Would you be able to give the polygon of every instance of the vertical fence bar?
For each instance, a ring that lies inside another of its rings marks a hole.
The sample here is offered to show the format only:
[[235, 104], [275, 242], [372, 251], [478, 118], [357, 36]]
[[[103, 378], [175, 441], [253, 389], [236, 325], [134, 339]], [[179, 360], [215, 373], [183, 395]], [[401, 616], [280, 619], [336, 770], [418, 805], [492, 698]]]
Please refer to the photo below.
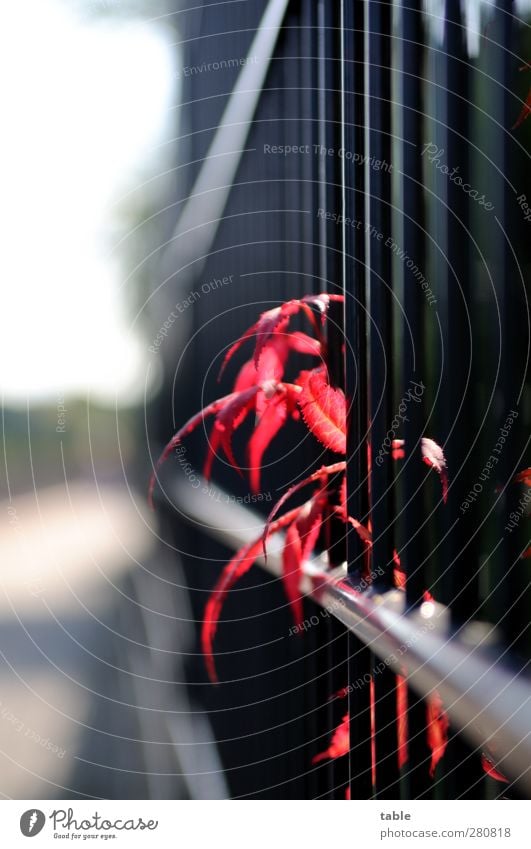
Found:
[[402, 167], [400, 191], [401, 217], [401, 248], [413, 263], [410, 268], [406, 260], [402, 264], [404, 325], [402, 329], [403, 341], [403, 368], [401, 386], [405, 398], [407, 388], [415, 398], [408, 402], [404, 425], [406, 459], [401, 476], [405, 506], [404, 519], [406, 541], [403, 560], [407, 575], [406, 592], [408, 608], [418, 605], [427, 586], [425, 563], [427, 555], [426, 511], [424, 492], [426, 466], [422, 463], [421, 440], [426, 432], [425, 400], [422, 389], [426, 376], [425, 313], [426, 298], [415, 275], [415, 269], [425, 269], [426, 257], [424, 239], [425, 223], [422, 180], [422, 95], [421, 90], [422, 46], [421, 3], [414, 0], [403, 5], [401, 16], [401, 63]]
[[[505, 466], [500, 473], [501, 481], [510, 480], [515, 473], [531, 465], [529, 452], [531, 411], [525, 401], [525, 388], [529, 389], [529, 346], [530, 342], [529, 283], [521, 277], [525, 270], [525, 262], [519, 252], [513, 255], [514, 232], [522, 234], [524, 222], [516, 219], [516, 211], [510, 185], [513, 180], [517, 197], [521, 195], [521, 184], [528, 165], [527, 150], [521, 154], [519, 160], [511, 156], [510, 137], [506, 131], [501, 142], [502, 172], [505, 176], [500, 220], [504, 231], [501, 279], [504, 306], [503, 325], [504, 345], [503, 378], [505, 410], [498, 422], [501, 430], [512, 410], [519, 413], [513, 420], [505, 458]], [[507, 568], [513, 566], [511, 585], [511, 611], [505, 630], [506, 637], [523, 659], [529, 659], [531, 652], [531, 637], [529, 621], [529, 612], [531, 608], [531, 583], [529, 579], [529, 560], [521, 560], [521, 554], [531, 543], [529, 522], [520, 522], [517, 532], [508, 533], [503, 527], [504, 541], [502, 556]], [[499, 75], [500, 87], [506, 92], [510, 90], [515, 69], [513, 54], [514, 32], [514, 3], [497, 3], [497, 14], [499, 21], [501, 50]], [[513, 485], [508, 488], [505, 504], [505, 522], [513, 510], [520, 509], [520, 500], [524, 493], [522, 487]], [[505, 130], [514, 124], [506, 94], [500, 107], [500, 122]], [[500, 581], [506, 584], [505, 572], [501, 574]]]
[[[344, 221], [342, 231], [345, 346], [345, 388], [348, 405], [347, 432], [347, 502], [349, 514], [366, 523], [369, 513], [367, 445], [368, 431], [367, 339], [367, 308], [365, 242], [363, 227], [346, 225], [347, 220], [363, 224], [365, 213], [365, 174], [362, 166], [349, 167], [343, 157], [342, 181], [343, 189], [342, 213]], [[365, 148], [364, 128], [365, 92], [364, 4], [342, 1], [341, 8], [342, 49], [342, 147], [362, 162]], [[370, 689], [366, 682], [371, 675], [371, 651], [349, 633], [350, 792], [352, 799], [367, 799], [373, 795], [371, 742]], [[366, 562], [366, 547], [353, 528], [347, 531], [347, 555], [349, 576], [354, 586], [363, 578]]]
[[[319, 12], [312, 4], [297, 3], [292, 8], [298, 14], [300, 33], [298, 62], [307, 72], [307, 76], [302, 75], [300, 97], [308, 103], [312, 100], [314, 122], [306, 124], [305, 136], [300, 138], [300, 143], [309, 144], [310, 154], [298, 157], [304, 164], [304, 178], [307, 182], [301, 188], [305, 202], [300, 208], [308, 213], [303, 215], [314, 246], [312, 253], [313, 264], [302, 269], [308, 276], [302, 280], [305, 291], [317, 291], [322, 287], [315, 271], [321, 278], [327, 261], [327, 234], [322, 230], [321, 221], [316, 215], [316, 207], [321, 205], [326, 179], [313, 153], [313, 144], [319, 141], [324, 120], [323, 103], [327, 72], [325, 38], [325, 31], [321, 24]], [[309, 740], [313, 753], [326, 749], [334, 727], [334, 707], [330, 698], [334, 690], [331, 673], [333, 645], [331, 632], [334, 624], [319, 616], [318, 624], [308, 631], [306, 648], [307, 660], [306, 666], [307, 690], [306, 702], [311, 708], [307, 724]], [[332, 760], [325, 760], [322, 764], [308, 771], [308, 798], [333, 798], [335, 766]], [[306, 615], [309, 619], [318, 612], [312, 602], [305, 602]], [[315, 95], [309, 90], [304, 91], [305, 86], [315, 90]], [[312, 63], [311, 56], [317, 56], [317, 61]], [[286, 85], [291, 84], [286, 76]]]
[[[417, 607], [427, 586], [428, 538], [427, 534], [426, 467], [422, 462], [421, 440], [426, 431], [425, 397], [422, 387], [427, 379], [425, 329], [426, 296], [415, 276], [414, 269], [425, 271], [426, 257], [424, 240], [425, 224], [421, 153], [423, 138], [422, 68], [424, 35], [420, 0], [405, 0], [401, 5], [399, 20], [400, 46], [400, 90], [399, 107], [401, 114], [401, 173], [399, 194], [401, 207], [401, 248], [414, 264], [409, 267], [406, 260], [401, 264], [403, 279], [402, 369], [401, 396], [405, 398], [408, 388], [416, 399], [406, 404], [404, 431], [406, 458], [401, 474], [403, 505], [404, 545], [400, 552], [402, 569], [406, 571], [406, 597], [408, 610]], [[408, 758], [405, 774], [410, 798], [426, 797], [432, 784], [429, 774], [430, 757], [426, 729], [426, 704], [412, 689], [408, 687]]]
[[[502, 538], [498, 562], [493, 564], [496, 604], [508, 612], [501, 625], [507, 642], [516, 643], [524, 656], [529, 654], [529, 644], [524, 637], [529, 627], [529, 596], [526, 591], [528, 575], [518, 564], [518, 558], [527, 539], [522, 525], [507, 532], [504, 527], [522, 495], [522, 488], [510, 483], [516, 472], [528, 465], [525, 451], [527, 439], [524, 430], [526, 412], [521, 395], [526, 376], [526, 348], [529, 343], [528, 312], [521, 276], [523, 262], [520, 256], [513, 255], [514, 233], [518, 233], [518, 223], [514, 215], [515, 205], [511, 198], [511, 182], [519, 195], [523, 169], [519, 173], [511, 167], [509, 129], [514, 121], [514, 111], [511, 117], [507, 94], [518, 62], [512, 48], [512, 4], [497, 3], [491, 26], [493, 36], [489, 54], [489, 62], [497, 83], [491, 99], [492, 126], [489, 151], [495, 170], [490, 186], [496, 213], [492, 237], [489, 241], [489, 258], [495, 273], [493, 281], [501, 327], [500, 370], [493, 440], [505, 435], [497, 466], [498, 483], [506, 490], [499, 502], [497, 536]], [[509, 429], [503, 428], [512, 410], [518, 415], [512, 416]], [[517, 138], [521, 130], [515, 127], [514, 134]]]
[[[468, 234], [470, 223], [468, 196], [453, 182], [447, 181], [447, 227], [446, 296], [447, 300], [444, 396], [447, 437], [446, 453], [452, 476], [453, 492], [448, 507], [451, 522], [459, 517], [455, 511], [470, 480], [467, 472], [474, 467], [467, 456], [474, 441], [474, 426], [478, 414], [473, 377], [474, 357], [480, 353], [473, 350], [474, 316], [470, 278], [470, 240]], [[459, 1], [448, 0], [446, 14], [444, 47], [446, 67], [445, 90], [446, 104], [445, 127], [441, 128], [445, 134], [445, 159], [450, 169], [458, 168], [461, 173], [470, 175], [468, 130], [469, 122], [468, 99], [468, 63], [465, 46], [465, 39]], [[470, 545], [466, 557], [470, 560], [474, 543], [470, 538], [470, 529], [466, 520], [457, 523], [450, 536], [450, 563], [447, 575], [447, 593], [456, 621], [465, 621], [475, 609], [478, 596], [477, 582], [472, 580], [464, 587], [462, 567], [463, 549]]]
[[[306, 660], [304, 705], [310, 708], [306, 724], [309, 747], [307, 759], [307, 798], [330, 798], [334, 781], [333, 762], [327, 761], [316, 768], [310, 768], [312, 755], [326, 748], [333, 726], [332, 706], [328, 699], [333, 691], [330, 672], [330, 623], [320, 618], [318, 625], [309, 629], [305, 648]], [[293, 12], [297, 14], [299, 26], [298, 51], [297, 63], [301, 68], [299, 98], [303, 111], [314, 118], [317, 114], [318, 121], [304, 121], [304, 131], [300, 134], [299, 143], [311, 146], [319, 139], [321, 116], [321, 78], [323, 71], [324, 56], [321, 49], [322, 33], [317, 20], [318, 13], [311, 4], [300, 3], [293, 7]], [[303, 264], [300, 285], [305, 292], [317, 291], [320, 283], [314, 276], [316, 268], [321, 269], [325, 247], [314, 207], [320, 202], [321, 190], [319, 170], [314, 158], [311, 154], [297, 156], [301, 164], [300, 203], [301, 214], [299, 218], [304, 221], [302, 238], [306, 245], [300, 245], [308, 261]], [[312, 602], [304, 602], [306, 619], [310, 620], [318, 612]], [[290, 78], [285, 76], [286, 85], [292, 85]], [[317, 63], [310, 60], [313, 55], [317, 55]], [[288, 186], [288, 192], [292, 195], [292, 188]]]
[[[446, 247], [444, 315], [445, 333], [444, 370], [442, 387], [445, 447], [450, 476], [451, 495], [444, 509], [449, 531], [445, 547], [444, 576], [441, 582], [441, 600], [450, 606], [453, 624], [458, 628], [477, 613], [479, 603], [480, 537], [478, 530], [480, 510], [461, 515], [460, 508], [482, 465], [482, 453], [478, 436], [482, 425], [478, 385], [482, 377], [485, 359], [478, 345], [471, 258], [473, 245], [470, 235], [470, 200], [461, 187], [444, 176], [445, 184], [447, 242]], [[454, 169], [471, 181], [469, 82], [469, 62], [460, 0], [446, 0], [443, 49], [444, 73], [444, 109], [441, 128], [443, 156], [450, 172]], [[451, 732], [445, 757], [446, 793], [457, 798], [477, 795], [481, 774], [480, 763], [461, 736]]]
[[[389, 2], [367, 3], [367, 34], [368, 46], [366, 87], [367, 91], [367, 182], [365, 235], [369, 289], [368, 297], [369, 319], [369, 412], [371, 451], [373, 458], [386, 439], [393, 416], [393, 378], [390, 360], [392, 349], [392, 302], [390, 253], [384, 245], [391, 232], [391, 178], [387, 170], [370, 167], [371, 159], [389, 162], [391, 157], [391, 139], [390, 34], [391, 6]], [[393, 525], [394, 519], [392, 462], [389, 453], [381, 464], [372, 463], [370, 482], [371, 516], [373, 531], [373, 565], [379, 569], [378, 582], [383, 586], [393, 587]]]
[[[521, 511], [525, 487], [514, 482], [515, 473], [529, 465], [529, 408], [524, 399], [529, 341], [529, 307], [524, 290], [525, 282], [522, 278], [529, 255], [526, 251], [521, 216], [514, 198], [521, 195], [528, 162], [528, 152], [521, 150], [524, 126], [513, 127], [519, 107], [509, 95], [521, 61], [517, 58], [518, 48], [513, 3], [496, 2], [489, 25], [489, 42], [483, 59], [495, 82], [490, 89], [488, 142], [484, 143], [490, 160], [489, 197], [495, 208], [486, 249], [492, 273], [492, 288], [495, 299], [497, 328], [495, 334], [498, 371], [490, 437], [491, 449], [496, 443], [496, 481], [499, 493], [492, 498], [496, 506], [488, 520], [488, 537], [485, 541], [487, 581], [482, 582], [488, 594], [486, 607], [493, 620], [499, 622], [499, 632], [513, 651], [515, 668], [523, 669], [529, 664], [531, 640], [529, 621], [531, 590], [529, 560], [521, 559], [521, 553], [529, 544], [529, 518], [514, 519]], [[504, 787], [504, 794], [510, 798], [519, 794], [515, 787]], [[494, 737], [491, 750], [495, 760], [497, 746]]]
[[[487, 49], [489, 69], [495, 81], [490, 91], [490, 117], [486, 153], [493, 165], [489, 182], [489, 193], [495, 208], [495, 218], [491, 223], [488, 244], [488, 263], [492, 270], [492, 284], [496, 299], [496, 312], [499, 312], [501, 333], [498, 339], [499, 345], [492, 345], [490, 357], [498, 355], [500, 359], [499, 384], [497, 388], [497, 409], [491, 420], [490, 437], [494, 444], [510, 408], [517, 410], [518, 400], [510, 388], [518, 385], [514, 340], [521, 325], [518, 318], [518, 277], [509, 256], [510, 248], [502, 228], [510, 240], [512, 235], [508, 222], [508, 182], [509, 178], [508, 145], [510, 121], [507, 93], [510, 85], [510, 17], [506, 4], [497, 3], [488, 28], [492, 36]], [[506, 640], [511, 641], [519, 634], [513, 604], [518, 580], [516, 574], [518, 567], [510, 571], [510, 580], [506, 579], [508, 569], [518, 556], [518, 552], [514, 550], [515, 534], [503, 534], [504, 517], [509, 513], [516, 489], [509, 484], [517, 458], [513, 450], [518, 441], [515, 437], [518, 426], [517, 420], [512, 426], [498, 459], [496, 471], [499, 484], [508, 486], [498, 505], [493, 521], [496, 526], [492, 541], [501, 533], [504, 537], [501, 547], [489, 561], [490, 585], [494, 592], [495, 608], [488, 600], [487, 607], [496, 617], [496, 609], [508, 611], [501, 625]], [[509, 299], [506, 292], [506, 279], [513, 279], [516, 283]], [[507, 319], [512, 312], [510, 327]]]
[[[367, 201], [368, 213], [365, 230], [367, 248], [369, 292], [369, 408], [371, 452], [373, 459], [387, 437], [393, 415], [393, 384], [391, 363], [392, 345], [392, 301], [390, 252], [384, 246], [391, 233], [391, 178], [387, 169], [370, 167], [373, 161], [390, 162], [391, 155], [391, 2], [370, 2], [366, 5], [367, 71], [366, 87], [367, 97]], [[376, 777], [376, 798], [396, 798], [400, 795], [397, 753], [396, 676], [386, 667], [382, 672], [373, 667]], [[373, 539], [372, 550], [372, 567], [375, 583], [386, 589], [393, 587], [394, 512], [392, 459], [389, 453], [380, 465], [372, 461], [370, 473], [370, 496]]]
[[[338, 60], [340, 39], [339, 10], [336, 6], [320, 1], [317, 5], [319, 78], [317, 153], [312, 147], [312, 154], [319, 179], [318, 206], [322, 211], [338, 213], [341, 207], [341, 192], [339, 159], [327, 153], [338, 148], [341, 135], [340, 108], [340, 64]], [[329, 698], [345, 687], [348, 679], [348, 633], [332, 616], [325, 619], [320, 627], [327, 640], [328, 650], [328, 714], [330, 735], [340, 723], [345, 710], [344, 699]], [[337, 292], [341, 279], [341, 243], [337, 226], [327, 227], [322, 213], [318, 218], [320, 224], [319, 243], [319, 263], [320, 289]], [[327, 364], [331, 383], [344, 389], [344, 375], [342, 349], [343, 341], [343, 323], [340, 305], [333, 303], [330, 307], [327, 324]], [[326, 541], [330, 566], [343, 564], [346, 557], [344, 525], [337, 517], [329, 516], [326, 523]], [[344, 799], [348, 781], [348, 759], [339, 757], [330, 763], [331, 781], [327, 797]], [[340, 479], [330, 481], [331, 503], [338, 503]], [[338, 458], [331, 454], [324, 462], [333, 462]], [[315, 220], [319, 209], [313, 209], [312, 213]]]

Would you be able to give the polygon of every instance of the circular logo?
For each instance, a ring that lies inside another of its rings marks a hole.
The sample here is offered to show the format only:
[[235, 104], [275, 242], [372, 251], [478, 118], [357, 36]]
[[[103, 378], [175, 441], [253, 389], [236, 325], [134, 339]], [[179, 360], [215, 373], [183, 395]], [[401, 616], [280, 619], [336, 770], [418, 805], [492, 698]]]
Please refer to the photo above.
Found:
[[20, 819], [20, 828], [23, 835], [27, 837], [33, 837], [40, 833], [40, 832], [44, 826], [46, 818], [44, 813], [40, 810], [36, 809], [30, 809], [23, 813]]

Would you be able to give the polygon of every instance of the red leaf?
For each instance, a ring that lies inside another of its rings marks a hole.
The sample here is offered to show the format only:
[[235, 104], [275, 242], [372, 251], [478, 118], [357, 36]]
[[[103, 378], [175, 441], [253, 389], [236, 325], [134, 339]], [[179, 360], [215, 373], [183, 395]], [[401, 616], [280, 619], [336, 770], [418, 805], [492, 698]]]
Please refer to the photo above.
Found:
[[[442, 486], [443, 500], [446, 504], [448, 488], [447, 466], [445, 457], [442, 448], [433, 440], [424, 436], [421, 440], [421, 450], [423, 462], [437, 471], [440, 477]], [[403, 439], [396, 439], [392, 441], [392, 460], [403, 459], [405, 455], [404, 447], [405, 443]]]
[[288, 343], [290, 348], [298, 353], [319, 356], [321, 356], [322, 350], [321, 343], [317, 340], [300, 331], [294, 331], [288, 335]]
[[157, 476], [157, 472], [171, 453], [180, 443], [183, 438], [193, 432], [198, 425], [209, 415], [216, 414], [221, 410], [235, 398], [235, 392], [221, 398], [209, 405], [189, 419], [177, 432], [167, 444], [155, 465], [154, 470], [151, 476], [148, 489], [148, 503], [153, 510], [153, 494]]
[[325, 487], [329, 475], [338, 473], [345, 470], [345, 461], [340, 462], [329, 466], [323, 466], [306, 478], [289, 488], [276, 503], [270, 513], [266, 522], [263, 536], [265, 552], [265, 540], [269, 533], [269, 526], [272, 521], [286, 501], [296, 492], [302, 488], [312, 483], [319, 481], [321, 484], [321, 489]]
[[355, 518], [348, 516], [346, 520], [353, 526], [364, 543], [371, 547], [372, 544], [372, 535], [369, 529], [367, 528]]
[[220, 434], [220, 442], [231, 465], [241, 474], [241, 470], [238, 465], [234, 456], [232, 448], [232, 436], [234, 432], [242, 423], [250, 411], [254, 408], [256, 395], [260, 388], [257, 384], [241, 392], [229, 401], [219, 413], [216, 419], [215, 426]]
[[257, 368], [262, 351], [272, 337], [273, 333], [286, 330], [290, 317], [301, 308], [301, 302], [297, 300], [292, 300], [262, 313], [258, 321], [249, 328], [245, 332], [230, 348], [224, 358], [219, 377], [221, 377], [228, 362], [245, 341], [252, 337], [256, 338], [254, 354], [253, 356], [255, 365]]
[[514, 478], [514, 482], [521, 483], [531, 488], [531, 468], [526, 468], [518, 473]]
[[234, 393], [240, 392], [253, 386], [259, 382], [256, 368], [252, 360], [247, 360], [243, 365], [238, 373], [233, 389]]
[[344, 295], [321, 293], [316, 295], [308, 295], [303, 297], [302, 300], [304, 303], [308, 303], [318, 308], [322, 314], [326, 313], [331, 302], [344, 302]]
[[[400, 558], [395, 548], [393, 552], [393, 560], [395, 565], [393, 571], [394, 584], [397, 589], [404, 590], [406, 589], [406, 581], [407, 577], [405, 571], [402, 570]], [[431, 593], [426, 589], [423, 594], [423, 602], [433, 602], [434, 599]]]
[[333, 699], [340, 698], [346, 698], [349, 693], [349, 689], [347, 685], [334, 693], [330, 696], [329, 695], [328, 701], [335, 700]]
[[395, 460], [403, 459], [405, 457], [404, 444], [404, 439], [396, 439], [392, 441], [392, 459]]
[[[397, 723], [397, 747], [398, 765], [400, 769], [408, 760], [407, 742], [407, 684], [404, 678], [396, 675]], [[340, 757], [348, 753], [350, 749], [349, 720], [348, 714], [343, 717], [341, 724], [334, 731], [330, 745], [325, 751], [315, 756], [312, 760], [314, 764], [323, 760]], [[376, 784], [375, 711], [375, 695], [374, 678], [370, 679], [369, 685], [371, 737], [372, 783]], [[336, 695], [343, 698], [349, 688], [345, 690], [340, 690]]]
[[347, 479], [345, 474], [342, 479], [341, 484], [339, 490], [339, 507], [340, 515], [345, 519], [347, 515]]
[[257, 326], [256, 333], [256, 342], [254, 354], [254, 361], [257, 368], [261, 357], [266, 347], [271, 340], [273, 333], [285, 332], [291, 315], [298, 310], [297, 302], [292, 301], [263, 314]]
[[296, 519], [287, 530], [282, 556], [283, 572], [283, 584], [285, 592], [291, 607], [295, 624], [300, 624], [303, 620], [302, 598], [299, 587], [303, 564], [310, 556], [317, 541], [322, 524], [323, 513], [327, 498], [326, 493], [321, 491], [316, 498], [306, 504]]
[[361, 538], [368, 546], [372, 546], [372, 535], [369, 529], [366, 527], [356, 519], [347, 514], [346, 475], [344, 475], [339, 490], [339, 506], [333, 509], [345, 523], [351, 524], [355, 529]]
[[408, 761], [408, 721], [407, 712], [408, 708], [407, 689], [407, 683], [403, 677], [397, 675], [396, 680], [397, 718], [398, 754], [398, 765], [400, 769]]
[[448, 485], [446, 460], [442, 448], [432, 439], [424, 437], [421, 441], [421, 450], [424, 462], [428, 465], [436, 470], [440, 476], [443, 494], [443, 500], [446, 504]]
[[324, 367], [312, 371], [302, 372], [297, 383], [301, 386], [302, 390], [297, 399], [305, 422], [309, 429], [324, 446], [338, 453], [346, 454], [346, 404], [343, 392], [330, 386]]
[[[247, 390], [251, 390], [259, 384], [258, 373], [252, 360], [248, 360], [241, 368], [236, 379], [234, 386], [233, 395], [235, 396]], [[210, 432], [208, 450], [204, 465], [203, 472], [205, 478], [210, 480], [213, 462], [217, 455], [218, 449], [222, 443], [223, 429], [216, 426], [216, 423]], [[264, 393], [257, 393], [256, 407], [258, 407], [261, 397]]]
[[[264, 312], [260, 317], [257, 322], [250, 327], [245, 332], [228, 350], [223, 360], [218, 380], [220, 380], [228, 363], [243, 344], [250, 338], [254, 336], [258, 337], [263, 334], [264, 328], [269, 328], [270, 335], [275, 330], [283, 319], [282, 314], [282, 307], [278, 306], [271, 310]], [[255, 367], [257, 363], [256, 347], [255, 350], [254, 361]]]
[[206, 480], [210, 480], [213, 462], [216, 457], [221, 441], [222, 432], [214, 425], [211, 430], [208, 440], [208, 446], [207, 455], [205, 459], [203, 470], [203, 474]]
[[260, 317], [230, 348], [224, 358], [220, 372], [221, 377], [228, 362], [245, 341], [254, 336], [256, 340], [254, 355], [254, 362], [257, 367], [263, 350], [269, 343], [274, 333], [285, 331], [291, 317], [302, 309], [306, 314], [316, 329], [315, 318], [308, 305], [313, 305], [321, 311], [323, 319], [330, 302], [343, 300], [343, 295], [329, 295], [323, 294], [307, 296], [301, 299], [294, 299], [264, 312]]
[[287, 417], [287, 398], [279, 395], [270, 401], [254, 429], [248, 444], [249, 475], [252, 492], [257, 493], [260, 488], [260, 477], [263, 455], [270, 443], [284, 424]]
[[207, 602], [202, 627], [202, 648], [205, 658], [205, 663], [209, 677], [212, 682], [218, 681], [213, 655], [213, 642], [226, 594], [231, 588], [253, 565], [260, 552], [261, 544], [254, 542], [239, 550], [229, 563], [225, 566]]
[[338, 758], [348, 753], [350, 749], [349, 716], [347, 713], [342, 719], [341, 723], [333, 732], [330, 744], [324, 751], [316, 755], [312, 759], [312, 764], [318, 763], [324, 760]]
[[[208, 415], [216, 415], [216, 420], [210, 439], [210, 445], [204, 467], [206, 476], [210, 475], [212, 464], [217, 449], [221, 444], [230, 463], [241, 475], [241, 472], [233, 454], [231, 441], [233, 433], [242, 423], [250, 411], [255, 407], [257, 394], [264, 395], [270, 404], [278, 389], [272, 381], [270, 386], [253, 383], [252, 375], [248, 362], [240, 371], [235, 385], [245, 387], [240, 391], [231, 393], [212, 403], [196, 414], [175, 434], [165, 447], [154, 468], [148, 487], [148, 502], [153, 509], [153, 496], [157, 471], [185, 436], [189, 435]], [[283, 397], [290, 397], [289, 392], [282, 386]]]
[[498, 770], [496, 768], [493, 763], [490, 759], [486, 754], [482, 753], [481, 758], [481, 764], [483, 769], [487, 775], [496, 780], [501, 782], [508, 783], [508, 779]]
[[372, 676], [369, 684], [370, 702], [370, 719], [371, 741], [371, 766], [372, 764], [371, 774], [373, 787], [376, 787], [376, 729], [375, 706], [375, 688], [374, 679]]
[[406, 582], [406, 573], [402, 570], [400, 558], [395, 548], [393, 551], [393, 556], [394, 566], [393, 575], [395, 587], [399, 589], [405, 590]]
[[531, 88], [527, 92], [526, 100], [523, 105], [515, 123], [513, 125], [511, 129], [515, 129], [519, 127], [528, 117], [531, 113]]
[[[212, 682], [218, 682], [213, 655], [213, 642], [224, 602], [229, 591], [236, 583], [252, 566], [262, 550], [263, 542], [261, 538], [241, 548], [224, 568], [214, 587], [205, 607], [205, 613], [202, 625], [201, 640], [207, 671]], [[295, 520], [302, 508], [298, 507], [290, 511], [270, 525], [268, 535], [272, 535], [285, 528]]]
[[288, 335], [284, 336], [274, 337], [268, 346], [263, 349], [259, 361], [255, 365], [258, 377], [258, 382], [262, 383], [272, 380], [276, 382], [280, 381], [283, 377], [285, 364], [289, 351]]
[[[283, 377], [285, 364], [289, 351], [289, 347], [287, 343], [287, 335], [282, 337], [274, 338], [271, 342], [263, 351], [256, 369], [257, 377], [257, 381], [264, 387], [271, 386], [276, 387]], [[256, 409], [258, 418], [263, 414], [269, 403], [268, 393], [265, 392], [258, 395]]]
[[446, 713], [444, 712], [441, 699], [435, 690], [433, 695], [427, 699], [427, 741], [432, 753], [430, 769], [430, 777], [434, 777], [435, 769], [444, 754], [448, 740], [449, 721]]

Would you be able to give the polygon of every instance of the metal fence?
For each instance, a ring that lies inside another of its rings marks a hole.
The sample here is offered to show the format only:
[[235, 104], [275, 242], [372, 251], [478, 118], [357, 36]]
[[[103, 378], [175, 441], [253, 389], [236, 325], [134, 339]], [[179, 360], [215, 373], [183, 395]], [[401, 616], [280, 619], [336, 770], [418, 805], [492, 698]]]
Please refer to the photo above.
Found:
[[[177, 14], [182, 88], [174, 203], [168, 216], [168, 239], [162, 260], [156, 322], [180, 302], [179, 318], [162, 351], [166, 382], [152, 414], [160, 442], [216, 391], [212, 368], [220, 354], [266, 307], [320, 289], [345, 293], [345, 308], [334, 313], [332, 376], [352, 400], [347, 451], [349, 513], [371, 522], [374, 584], [368, 592], [355, 594], [363, 548], [355, 531], [330, 542], [333, 573], [314, 568], [308, 587], [307, 616], [318, 620], [302, 640], [289, 638], [290, 619], [277, 576], [256, 568], [228, 602], [217, 640], [223, 685], [211, 687], [205, 678], [199, 653], [187, 656], [188, 682], [210, 715], [232, 796], [262, 798], [344, 798], [348, 786], [352, 798], [489, 798], [529, 793], [531, 753], [529, 594], [529, 526], [524, 519], [508, 532], [507, 524], [523, 493], [511, 480], [527, 464], [530, 411], [528, 393], [529, 313], [525, 281], [531, 257], [522, 197], [527, 195], [529, 128], [525, 122], [513, 128], [525, 97], [530, 43], [523, 7], [508, 3], [300, 2], [252, 0], [200, 6]], [[233, 528], [259, 523], [223, 500], [225, 489], [244, 499], [245, 487], [227, 469], [216, 470], [214, 490], [200, 498], [170, 463], [162, 472], [167, 496], [160, 504], [165, 542], [181, 553], [195, 619], [200, 621], [206, 597], [231, 547], [243, 541]], [[329, 696], [370, 675], [375, 687], [375, 730], [372, 734], [369, 686], [350, 690], [350, 756], [312, 766], [345, 711], [345, 702]], [[452, 721], [445, 757], [431, 778], [424, 698], [436, 688]], [[397, 761], [396, 671], [409, 676], [409, 760], [401, 770]], [[447, 503], [442, 502], [439, 479], [421, 461], [423, 435], [443, 444], [450, 477]], [[485, 749], [510, 781], [502, 786], [485, 775], [480, 758]], [[422, 388], [396, 433], [392, 423], [410, 386]], [[426, 588], [435, 596], [430, 634], [424, 631], [420, 604]], [[380, 448], [400, 437], [412, 448], [400, 464]], [[394, 550], [406, 573], [406, 594], [394, 590]], [[189, 456], [199, 469], [204, 445], [200, 434], [186, 443]], [[280, 484], [274, 462], [264, 472], [263, 490], [273, 494]], [[284, 481], [298, 471], [293, 459], [282, 463]], [[379, 664], [401, 645], [400, 663]], [[323, 603], [335, 616], [321, 616]]]

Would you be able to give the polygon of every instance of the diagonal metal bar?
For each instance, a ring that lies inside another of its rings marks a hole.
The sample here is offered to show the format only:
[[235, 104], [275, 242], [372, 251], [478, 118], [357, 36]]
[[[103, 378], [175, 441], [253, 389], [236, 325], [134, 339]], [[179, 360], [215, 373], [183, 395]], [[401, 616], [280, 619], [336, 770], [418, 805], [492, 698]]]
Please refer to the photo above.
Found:
[[164, 266], [172, 267], [178, 250], [180, 267], [185, 268], [195, 261], [194, 274], [198, 274], [213, 243], [227, 203], [259, 100], [288, 5], [289, 0], [269, 0], [248, 53], [250, 60], [243, 65], [228, 101], [204, 162], [180, 215], [164, 257]]

